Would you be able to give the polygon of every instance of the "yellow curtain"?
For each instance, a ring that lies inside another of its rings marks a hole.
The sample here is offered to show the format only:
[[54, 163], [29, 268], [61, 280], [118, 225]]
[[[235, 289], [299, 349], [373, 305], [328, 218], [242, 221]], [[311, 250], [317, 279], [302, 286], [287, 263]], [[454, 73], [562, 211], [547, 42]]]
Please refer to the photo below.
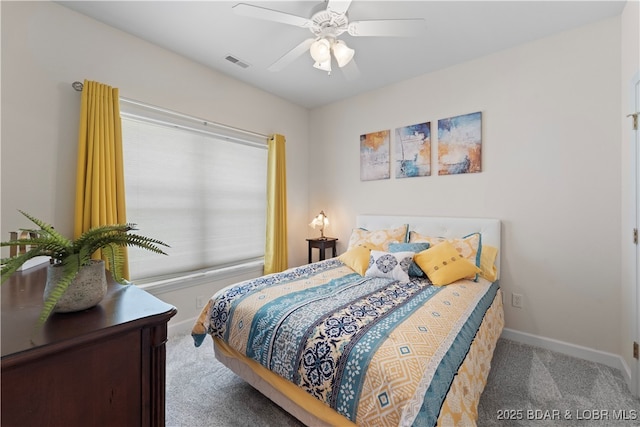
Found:
[[286, 170], [285, 139], [283, 135], [276, 134], [270, 137], [268, 144], [267, 199], [267, 226], [264, 274], [276, 273], [287, 269], [288, 265], [287, 222]]
[[[74, 235], [76, 238], [84, 232], [96, 226], [126, 223], [121, 122], [120, 118], [118, 89], [96, 82], [85, 80], [82, 95], [78, 145]], [[125, 258], [123, 273], [125, 279], [129, 279], [128, 263]], [[99, 259], [102, 255], [98, 253], [94, 256]]]

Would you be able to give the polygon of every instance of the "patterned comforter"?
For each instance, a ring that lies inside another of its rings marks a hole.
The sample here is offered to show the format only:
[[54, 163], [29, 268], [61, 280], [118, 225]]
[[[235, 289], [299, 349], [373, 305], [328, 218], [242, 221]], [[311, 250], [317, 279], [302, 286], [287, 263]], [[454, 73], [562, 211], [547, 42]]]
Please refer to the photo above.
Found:
[[409, 425], [432, 426], [436, 424], [442, 405], [454, 379], [498, 290], [498, 285], [482, 279], [478, 281], [462, 280], [443, 287], [435, 287], [425, 278], [416, 278], [405, 284], [386, 278], [362, 277], [335, 258], [247, 281], [225, 288], [212, 297], [193, 329], [195, 344], [199, 347], [207, 334], [220, 338], [233, 348], [298, 386], [358, 425], [377, 424], [382, 420], [389, 425]]

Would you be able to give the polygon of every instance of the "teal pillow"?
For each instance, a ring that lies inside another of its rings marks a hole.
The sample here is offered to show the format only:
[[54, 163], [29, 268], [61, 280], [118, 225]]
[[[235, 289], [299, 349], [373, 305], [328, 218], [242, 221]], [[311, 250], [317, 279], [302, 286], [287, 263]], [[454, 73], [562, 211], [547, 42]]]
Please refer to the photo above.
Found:
[[[416, 253], [416, 254], [430, 248], [430, 244], [425, 242], [420, 243], [389, 243], [389, 252], [403, 252], [410, 251]], [[409, 276], [423, 277], [425, 274], [415, 262], [416, 261], [412, 261], [408, 271]]]

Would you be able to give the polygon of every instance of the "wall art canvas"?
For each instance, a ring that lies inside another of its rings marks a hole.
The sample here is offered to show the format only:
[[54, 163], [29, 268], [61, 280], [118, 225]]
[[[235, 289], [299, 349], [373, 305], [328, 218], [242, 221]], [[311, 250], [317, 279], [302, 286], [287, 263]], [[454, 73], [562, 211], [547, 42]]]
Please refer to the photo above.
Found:
[[427, 176], [431, 175], [431, 129], [430, 122], [395, 128], [394, 154], [395, 164], [395, 174], [396, 178], [401, 178]]
[[386, 179], [390, 179], [390, 130], [381, 131], [365, 134], [360, 136], [360, 158], [361, 162], [360, 173], [362, 181]]
[[481, 112], [477, 112], [469, 114], [438, 120], [438, 175], [444, 175], [470, 173], [481, 172], [481, 149], [482, 145], [481, 134]]

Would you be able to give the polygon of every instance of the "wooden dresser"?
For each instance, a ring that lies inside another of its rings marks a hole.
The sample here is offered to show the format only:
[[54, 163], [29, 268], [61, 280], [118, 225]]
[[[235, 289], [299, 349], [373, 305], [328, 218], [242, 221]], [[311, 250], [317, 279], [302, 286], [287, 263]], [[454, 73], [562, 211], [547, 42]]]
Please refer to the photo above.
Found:
[[167, 323], [177, 310], [134, 285], [123, 286], [110, 280], [107, 296], [97, 306], [79, 313], [53, 314], [41, 329], [32, 333], [43, 304], [42, 297], [46, 279], [46, 265], [15, 274], [1, 287], [1, 409], [0, 420], [3, 427], [24, 426], [127, 426], [165, 426], [165, 374]]

